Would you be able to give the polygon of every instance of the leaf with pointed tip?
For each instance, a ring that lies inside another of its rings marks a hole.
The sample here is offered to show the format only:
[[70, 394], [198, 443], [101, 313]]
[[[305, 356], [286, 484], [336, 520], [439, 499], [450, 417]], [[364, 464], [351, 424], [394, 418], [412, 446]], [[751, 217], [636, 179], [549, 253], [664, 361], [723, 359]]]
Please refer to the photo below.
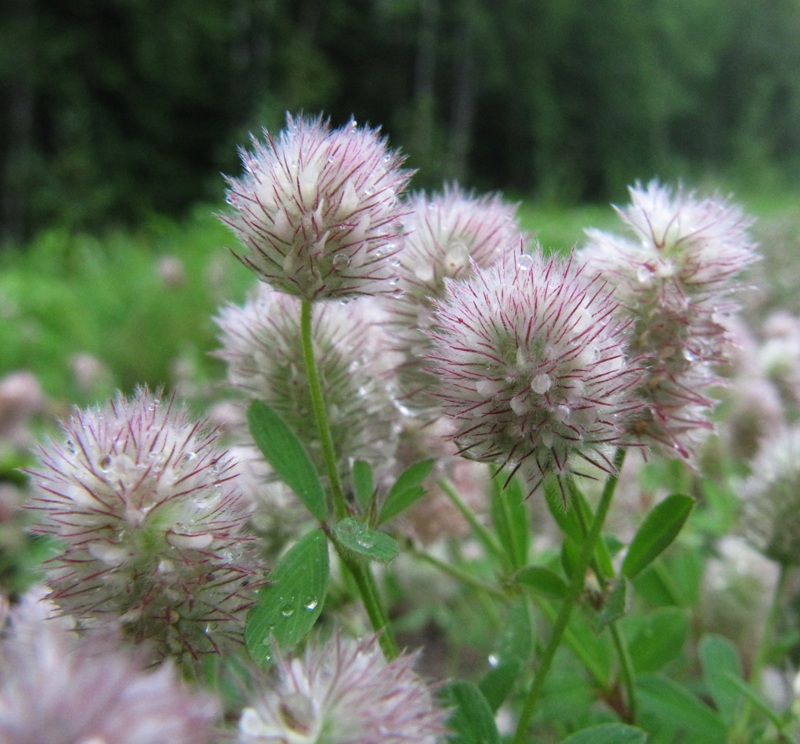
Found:
[[455, 681], [445, 685], [441, 690], [440, 694], [444, 707], [451, 708], [451, 714], [446, 726], [452, 731], [448, 739], [449, 744], [499, 744], [500, 740], [492, 709], [480, 689], [472, 683], [464, 681]]
[[353, 485], [356, 497], [362, 508], [366, 509], [369, 505], [372, 499], [374, 488], [374, 481], [372, 468], [368, 462], [360, 460], [356, 460], [353, 465], [352, 471]]
[[289, 486], [315, 518], [322, 521], [327, 517], [327, 510], [325, 493], [318, 474], [302, 443], [278, 414], [261, 401], [253, 401], [248, 408], [248, 419], [251, 435], [267, 461], [280, 478]]
[[378, 515], [377, 525], [382, 524], [403, 511], [424, 495], [425, 491], [421, 483], [430, 472], [435, 462], [432, 458], [413, 464], [400, 474], [388, 493]]
[[245, 644], [252, 658], [260, 665], [269, 665], [273, 655], [273, 641], [282, 650], [290, 648], [303, 638], [316, 622], [323, 609], [329, 575], [329, 560], [327, 538], [321, 530], [314, 530], [303, 537], [283, 556], [273, 570], [270, 577], [271, 583], [260, 590], [256, 604], [248, 613], [245, 626]]
[[568, 586], [564, 579], [552, 570], [542, 566], [527, 566], [518, 572], [515, 577], [515, 582], [531, 589], [538, 594], [551, 599], [563, 600], [568, 592]]
[[622, 564], [621, 573], [629, 579], [633, 579], [662, 553], [677, 537], [693, 508], [695, 500], [685, 494], [672, 494], [654, 507], [647, 516], [632, 540]]

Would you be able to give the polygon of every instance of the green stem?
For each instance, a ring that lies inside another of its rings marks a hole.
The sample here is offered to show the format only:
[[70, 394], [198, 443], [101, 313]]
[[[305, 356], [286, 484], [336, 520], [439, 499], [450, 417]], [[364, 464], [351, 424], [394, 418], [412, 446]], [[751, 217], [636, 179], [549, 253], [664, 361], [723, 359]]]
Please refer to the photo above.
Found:
[[526, 697], [512, 744], [524, 744], [527, 739], [527, 730], [556, 652], [559, 647], [572, 611], [584, 589], [586, 571], [591, 563], [596, 542], [599, 537], [611, 504], [625, 453], [624, 449], [618, 447], [614, 462], [614, 472], [608, 477], [595, 515], [573, 572], [568, 591], [552, 629], [550, 639], [541, 656], [539, 666], [530, 689]]
[[[349, 514], [338, 469], [337, 460], [320, 378], [313, 347], [312, 324], [312, 303], [305, 299], [301, 301], [301, 340], [306, 374], [316, 423], [322, 447], [330, 488], [334, 512], [337, 519], [344, 519]], [[368, 565], [353, 557], [333, 540], [342, 561], [352, 574], [368, 617], [375, 632], [379, 634], [379, 642], [387, 661], [398, 657], [398, 648], [389, 627], [388, 616], [383, 606], [374, 578]]]
[[468, 522], [474, 531], [477, 537], [487, 550], [490, 553], [502, 561], [505, 557], [504, 551], [490, 531], [485, 526], [481, 524], [474, 512], [461, 498], [450, 482], [444, 479], [439, 479], [438, 485]]
[[417, 559], [427, 563], [436, 568], [440, 571], [449, 575], [465, 585], [498, 599], [508, 599], [506, 593], [501, 589], [486, 582], [466, 571], [443, 561], [428, 554], [417, 550], [412, 549], [411, 554]]
[[380, 598], [374, 578], [367, 564], [361, 563], [358, 559], [352, 560], [342, 555], [345, 564], [349, 570], [358, 588], [365, 609], [373, 629], [379, 633], [378, 641], [386, 661], [390, 661], [397, 658], [399, 654], [399, 649], [389, 626], [389, 621]]
[[331, 432], [321, 383], [313, 347], [312, 322], [312, 302], [304, 299], [301, 303], [301, 340], [306, 373], [314, 415], [320, 439], [333, 502], [334, 511], [337, 518], [342, 519], [347, 516], [348, 511], [339, 474], [333, 438]]
[[625, 718], [625, 723], [635, 723], [637, 715], [637, 704], [635, 690], [635, 678], [632, 661], [627, 647], [623, 639], [616, 621], [609, 622], [609, 629], [617, 654], [620, 667], [620, 673], [626, 693], [627, 701], [627, 708]]
[[[777, 581], [773, 592], [770, 606], [762, 634], [749, 676], [749, 682], [752, 688], [757, 689], [760, 683], [761, 674], [770, 650], [774, 637], [783, 602], [783, 598], [790, 572], [788, 565], [781, 564]], [[731, 740], [735, 742], [744, 741], [753, 708], [752, 702], [747, 700], [735, 725]]]
[[[636, 718], [635, 674], [629, 652], [624, 640], [619, 630], [618, 622], [612, 619], [608, 624], [609, 629], [619, 662], [621, 679], [626, 692], [627, 702], [627, 709], [625, 713], [625, 719], [627, 723], [633, 723]], [[599, 562], [594, 553], [590, 563], [604, 590], [608, 587], [610, 581], [614, 579], [614, 575], [606, 576], [599, 566]], [[584, 538], [588, 535], [589, 527], [581, 509], [577, 509], [576, 513]], [[575, 483], [571, 484], [573, 492], [578, 492]]]

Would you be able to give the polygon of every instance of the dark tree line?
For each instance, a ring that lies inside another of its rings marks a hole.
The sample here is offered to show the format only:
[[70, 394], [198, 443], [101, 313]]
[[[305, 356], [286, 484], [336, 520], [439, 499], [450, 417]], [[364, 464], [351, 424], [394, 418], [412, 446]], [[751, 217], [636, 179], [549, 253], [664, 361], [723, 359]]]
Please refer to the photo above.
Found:
[[198, 199], [218, 198], [223, 187], [219, 173], [238, 171], [235, 148], [263, 126], [280, 127], [285, 111], [325, 112], [339, 125], [351, 117], [380, 126], [420, 170], [417, 186], [433, 186], [454, 178], [475, 187], [572, 200], [613, 198], [634, 178], [689, 176], [694, 172], [777, 172], [789, 178], [800, 170], [800, 2], [796, 0], [457, 0], [103, 0], [6, 0], [0, 32], [0, 215], [3, 238], [19, 239], [53, 223], [89, 227], [139, 219], [153, 211], [176, 215]]

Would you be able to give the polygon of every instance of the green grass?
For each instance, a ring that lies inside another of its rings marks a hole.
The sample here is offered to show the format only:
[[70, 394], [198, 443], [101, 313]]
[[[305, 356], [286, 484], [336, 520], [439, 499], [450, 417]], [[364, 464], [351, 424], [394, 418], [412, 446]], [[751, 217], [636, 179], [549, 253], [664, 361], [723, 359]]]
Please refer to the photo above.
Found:
[[[58, 231], [43, 233], [25, 250], [4, 255], [0, 264], [0, 318], [5, 329], [0, 350], [0, 375], [23, 367], [37, 372], [48, 395], [81, 403], [107, 394], [117, 387], [129, 392], [137, 384], [170, 386], [174, 381], [173, 369], [178, 359], [198, 367], [200, 374], [212, 374], [216, 365], [207, 353], [215, 347], [215, 328], [211, 318], [223, 302], [241, 300], [253, 282], [252, 276], [225, 248], [235, 243], [226, 228], [214, 217], [212, 207], [203, 207], [190, 219], [180, 223], [156, 220], [135, 233], [114, 233], [101, 238]], [[111, 376], [90, 389], [82, 389], [70, 371], [71, 359], [78, 354], [91, 354], [107, 366]], [[170, 286], [159, 274], [158, 262], [168, 257], [178, 259], [183, 267], [183, 280]]]

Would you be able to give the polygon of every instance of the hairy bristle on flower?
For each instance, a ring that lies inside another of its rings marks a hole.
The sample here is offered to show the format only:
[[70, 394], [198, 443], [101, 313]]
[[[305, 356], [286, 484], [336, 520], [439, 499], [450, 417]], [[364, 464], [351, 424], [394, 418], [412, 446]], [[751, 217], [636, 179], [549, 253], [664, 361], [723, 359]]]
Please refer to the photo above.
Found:
[[234, 254], [261, 279], [281, 291], [309, 300], [351, 297], [357, 295], [390, 293], [396, 290], [391, 280], [396, 275], [395, 255], [399, 250], [404, 210], [399, 195], [410, 179], [411, 172], [400, 167], [404, 157], [389, 148], [376, 129], [356, 126], [355, 122], [334, 130], [320, 118], [287, 118], [286, 126], [276, 138], [265, 131], [263, 143], [253, 138], [253, 152], [240, 151], [245, 174], [240, 178], [228, 178], [227, 198], [234, 210], [221, 218], [239, 238], [244, 250]]
[[239, 724], [238, 744], [258, 744], [272, 742], [347, 744], [433, 744], [444, 731], [446, 711], [436, 706], [431, 689], [412, 669], [417, 656], [405, 654], [390, 662], [384, 661], [375, 637], [356, 642], [344, 639], [337, 635], [326, 644], [309, 648], [302, 659], [277, 656], [277, 680], [243, 712]]
[[614, 467], [606, 453], [608, 446], [625, 444], [625, 421], [641, 406], [633, 392], [642, 371], [627, 358], [626, 323], [615, 318], [617, 304], [600, 280], [587, 280], [572, 259], [545, 258], [538, 252], [482, 270], [477, 268], [471, 280], [449, 283], [445, 300], [437, 302], [436, 329], [432, 334], [431, 369], [440, 382], [438, 395], [443, 413], [453, 419], [456, 429], [453, 438], [465, 457], [498, 464], [519, 472], [532, 493], [550, 472], [559, 477], [577, 473], [576, 464], [581, 458], [611, 473]]
[[390, 329], [394, 348], [400, 359], [397, 369], [397, 396], [402, 409], [429, 420], [437, 416], [437, 406], [431, 394], [437, 380], [426, 371], [424, 359], [431, 346], [426, 332], [432, 330], [434, 322], [434, 301], [444, 297], [446, 280], [468, 278], [475, 267], [485, 268], [510, 255], [523, 253], [526, 238], [516, 217], [516, 206], [506, 203], [497, 195], [473, 196], [454, 184], [431, 196], [421, 192], [413, 195], [408, 201], [410, 212], [406, 222], [408, 232], [400, 257], [399, 294], [387, 302], [388, 315], [387, 324]]
[[216, 740], [214, 725], [220, 710], [219, 702], [209, 694], [191, 690], [180, 681], [170, 663], [147, 668], [144, 654], [121, 649], [115, 635], [96, 630], [78, 632], [62, 622], [65, 618], [30, 617], [38, 613], [23, 607], [10, 613], [9, 628], [0, 640], [0, 740], [6, 744], [101, 742], [109, 744], [206, 744]]
[[29, 471], [36, 489], [27, 506], [41, 513], [35, 530], [58, 538], [62, 551], [43, 565], [55, 602], [66, 612], [82, 619], [120, 621], [131, 638], [156, 640], [163, 655], [214, 651], [230, 636], [241, 637], [244, 613], [253, 602], [254, 590], [263, 581], [260, 563], [252, 549], [252, 537], [244, 531], [248, 512], [232, 481], [235, 463], [216, 443], [216, 432], [191, 419], [184, 407], [141, 388], [130, 401], [121, 395], [106, 406], [76, 412], [63, 426], [64, 438], [41, 446], [39, 467]]
[[694, 459], [695, 440], [702, 431], [712, 428], [708, 415], [713, 403], [707, 391], [721, 382], [714, 366], [726, 360], [731, 341], [725, 321], [736, 308], [731, 294], [739, 288], [735, 277], [757, 258], [747, 231], [751, 223], [737, 207], [718, 197], [700, 198], [680, 188], [674, 191], [653, 181], [646, 189], [638, 185], [631, 189], [631, 205], [617, 211], [634, 236], [633, 240], [594, 230], [586, 231], [590, 242], [579, 254], [589, 265], [589, 270], [602, 276], [614, 288], [624, 316], [633, 321], [632, 350], [641, 357], [646, 371], [639, 393], [646, 405], [631, 423], [631, 435], [645, 443], [663, 445], [670, 453], [690, 462]]
[[[334, 445], [341, 472], [348, 472], [350, 458], [385, 467], [391, 462], [397, 437], [395, 423], [397, 416], [387, 389], [390, 372], [382, 358], [386, 343], [381, 322], [381, 307], [376, 306], [374, 298], [363, 297], [344, 305], [337, 303], [319, 303], [314, 306], [312, 340]], [[222, 347], [217, 355], [226, 362], [229, 384], [245, 393], [246, 397], [263, 401], [276, 410], [301, 439], [321, 472], [325, 471], [323, 454], [305, 369], [300, 331], [300, 300], [261, 285], [243, 306], [225, 306], [216, 317]]]

